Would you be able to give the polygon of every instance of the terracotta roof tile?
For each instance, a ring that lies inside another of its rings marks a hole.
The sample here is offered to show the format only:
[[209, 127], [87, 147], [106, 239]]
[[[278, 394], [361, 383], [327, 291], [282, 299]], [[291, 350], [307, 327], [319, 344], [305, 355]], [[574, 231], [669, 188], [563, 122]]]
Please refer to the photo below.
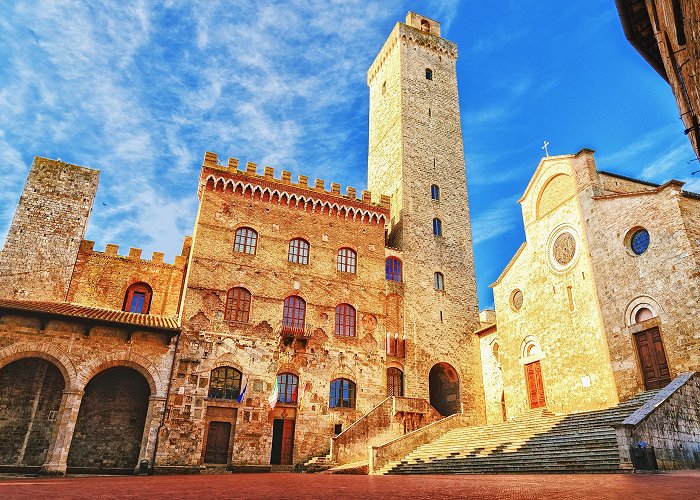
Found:
[[165, 330], [179, 330], [179, 324], [175, 318], [155, 315], [143, 314], [101, 308], [69, 303], [63, 303], [39, 301], [32, 301], [0, 298], [0, 309], [8, 309], [18, 311], [23, 311], [94, 320], [113, 323], [142, 326], [146, 328]]

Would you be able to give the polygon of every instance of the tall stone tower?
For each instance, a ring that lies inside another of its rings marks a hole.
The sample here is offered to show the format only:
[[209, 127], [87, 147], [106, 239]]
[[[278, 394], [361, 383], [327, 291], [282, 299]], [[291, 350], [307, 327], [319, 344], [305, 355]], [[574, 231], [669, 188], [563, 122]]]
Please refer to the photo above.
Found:
[[0, 253], [0, 297], [13, 297], [31, 300], [54, 301], [65, 301], [68, 289], [81, 242], [85, 233], [98, 185], [99, 171], [46, 158], [35, 157], [9, 230], [3, 249]]
[[440, 23], [409, 11], [405, 23], [397, 23], [368, 72], [370, 103], [368, 175], [369, 189], [375, 194], [391, 195], [391, 216], [386, 245], [399, 250], [403, 263], [404, 333], [407, 339], [407, 351], [404, 368], [406, 396], [430, 398], [431, 402], [443, 415], [459, 411], [461, 401], [464, 411], [475, 415], [475, 422], [483, 419], [484, 404], [478, 343], [472, 332], [478, 328], [478, 309], [456, 73], [457, 45], [440, 37]]

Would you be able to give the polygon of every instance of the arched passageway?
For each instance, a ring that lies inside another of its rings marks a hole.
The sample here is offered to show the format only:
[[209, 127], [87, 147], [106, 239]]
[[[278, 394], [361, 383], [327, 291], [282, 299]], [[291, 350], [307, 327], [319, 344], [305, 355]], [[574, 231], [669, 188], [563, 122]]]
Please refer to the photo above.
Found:
[[44, 463], [55, 426], [65, 384], [63, 376], [57, 367], [44, 359], [34, 358], [25, 358], [13, 362], [0, 369], [0, 465], [40, 466]]
[[114, 367], [106, 370], [98, 374], [87, 384], [80, 408], [68, 457], [68, 472], [84, 472], [122, 469], [126, 472], [134, 469], [138, 461], [148, 407], [150, 392], [149, 384], [144, 377], [134, 369], [123, 367]]
[[441, 415], [446, 416], [460, 412], [460, 397], [459, 378], [455, 369], [449, 363], [438, 363], [431, 368], [429, 375], [429, 383], [430, 403]]

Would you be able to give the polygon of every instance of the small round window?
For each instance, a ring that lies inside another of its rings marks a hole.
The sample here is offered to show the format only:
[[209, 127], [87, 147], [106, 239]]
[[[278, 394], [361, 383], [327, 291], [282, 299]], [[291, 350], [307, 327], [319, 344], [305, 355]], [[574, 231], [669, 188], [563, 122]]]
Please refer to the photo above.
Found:
[[515, 289], [511, 294], [511, 306], [514, 311], [520, 310], [523, 304], [524, 298], [523, 293], [520, 289]]
[[637, 229], [631, 236], [629, 241], [630, 247], [633, 253], [637, 255], [643, 254], [648, 248], [650, 241], [650, 237], [648, 231], [645, 229]]

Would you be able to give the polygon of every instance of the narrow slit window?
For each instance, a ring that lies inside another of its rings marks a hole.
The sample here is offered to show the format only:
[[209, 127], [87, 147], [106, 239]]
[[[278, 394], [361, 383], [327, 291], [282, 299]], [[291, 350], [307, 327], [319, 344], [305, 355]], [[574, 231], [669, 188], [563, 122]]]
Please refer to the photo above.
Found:
[[425, 78], [428, 80], [433, 80], [433, 73], [432, 69], [428, 68], [426, 68], [425, 71]]
[[440, 199], [440, 189], [438, 185], [433, 184], [431, 187], [431, 197], [433, 201], [439, 201]]
[[437, 290], [444, 291], [444, 278], [443, 274], [439, 272], [435, 272], [434, 275], [434, 288]]
[[433, 218], [433, 234], [436, 236], [442, 236], [442, 227], [441, 220], [437, 218]]

